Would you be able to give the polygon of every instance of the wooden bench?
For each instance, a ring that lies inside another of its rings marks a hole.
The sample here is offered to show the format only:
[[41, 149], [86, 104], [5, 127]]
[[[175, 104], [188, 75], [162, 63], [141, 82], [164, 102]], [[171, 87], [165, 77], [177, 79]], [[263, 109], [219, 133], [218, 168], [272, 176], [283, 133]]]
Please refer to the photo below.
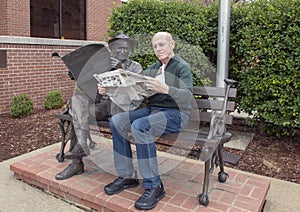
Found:
[[[205, 161], [205, 173], [202, 192], [198, 195], [199, 203], [202, 205], [207, 206], [209, 202], [208, 195], [209, 180], [215, 166], [219, 166], [220, 170], [218, 174], [218, 182], [226, 182], [228, 175], [224, 170], [223, 157], [223, 144], [231, 140], [232, 134], [226, 131], [226, 125], [231, 124], [233, 118], [230, 112], [234, 111], [235, 107], [234, 99], [237, 93], [237, 89], [233, 87], [235, 80], [225, 79], [226, 84], [226, 88], [212, 87], [204, 87], [194, 86], [193, 91], [195, 99], [192, 104], [193, 110], [187, 127], [182, 131], [178, 133], [170, 133], [162, 135], [156, 142], [157, 144], [177, 148], [188, 149], [187, 146], [193, 146], [197, 145], [201, 146], [200, 160]], [[76, 144], [76, 137], [72, 138], [75, 134], [72, 123], [72, 118], [66, 110], [64, 113], [55, 115], [59, 120], [59, 124], [61, 128], [62, 136], [62, 140], [60, 152], [56, 156], [57, 160], [61, 162], [64, 161], [64, 149], [68, 141], [73, 141], [70, 145], [70, 149]], [[110, 132], [109, 126], [109, 122], [98, 122], [97, 125], [100, 129]], [[94, 148], [95, 144], [89, 135], [89, 147]], [[207, 130], [203, 130], [202, 126], [207, 126]]]

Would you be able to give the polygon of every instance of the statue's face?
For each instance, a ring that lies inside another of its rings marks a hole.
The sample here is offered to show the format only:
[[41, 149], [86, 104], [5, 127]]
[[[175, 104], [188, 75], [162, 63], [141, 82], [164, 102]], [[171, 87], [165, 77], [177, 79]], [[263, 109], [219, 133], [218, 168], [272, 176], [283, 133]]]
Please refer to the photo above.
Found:
[[116, 40], [118, 41], [114, 41], [112, 50], [114, 54], [114, 55], [118, 60], [122, 61], [128, 59], [131, 48], [130, 50], [130, 46], [128, 42], [124, 40]]

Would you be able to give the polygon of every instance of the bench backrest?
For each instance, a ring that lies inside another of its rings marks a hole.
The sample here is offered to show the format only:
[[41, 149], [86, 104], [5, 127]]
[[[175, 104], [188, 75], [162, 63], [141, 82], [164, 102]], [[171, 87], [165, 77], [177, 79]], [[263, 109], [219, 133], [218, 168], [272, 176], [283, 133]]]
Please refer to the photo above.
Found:
[[[226, 89], [217, 87], [211, 87], [193, 86], [193, 93], [196, 101], [192, 101], [192, 105], [193, 109], [190, 115], [189, 124], [189, 128], [194, 128], [200, 125], [199, 120], [203, 123], [204, 122], [210, 122], [212, 115], [213, 111], [221, 111], [223, 107], [224, 98]], [[233, 100], [237, 94], [237, 88], [230, 88], [228, 98], [230, 99], [227, 103], [225, 118], [225, 124], [232, 124], [233, 117], [228, 113], [235, 110], [235, 103]], [[102, 127], [109, 128], [109, 125], [107, 121], [97, 121], [98, 126]]]
[[[221, 111], [223, 107], [224, 100], [225, 94], [226, 89], [221, 87], [206, 87], [194, 86], [193, 91], [193, 92], [195, 99], [192, 103], [193, 110], [190, 116], [190, 121], [196, 121], [200, 119], [201, 122], [210, 122], [212, 116], [212, 112], [215, 111]], [[228, 113], [235, 110], [235, 105], [234, 98], [236, 97], [237, 93], [237, 89], [235, 88], [229, 88], [228, 100], [226, 108], [227, 113], [225, 115], [225, 124], [232, 124], [232, 117], [233, 116]]]

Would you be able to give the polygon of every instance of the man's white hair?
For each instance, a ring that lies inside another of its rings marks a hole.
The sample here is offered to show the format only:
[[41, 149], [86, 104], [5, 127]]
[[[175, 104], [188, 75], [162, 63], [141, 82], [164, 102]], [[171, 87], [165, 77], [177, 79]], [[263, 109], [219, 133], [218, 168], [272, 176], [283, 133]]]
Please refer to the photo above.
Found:
[[172, 35], [168, 32], [157, 32], [153, 37], [153, 39], [152, 40], [157, 37], [161, 36], [162, 38], [162, 36], [166, 38], [167, 41], [173, 41], [173, 39]]

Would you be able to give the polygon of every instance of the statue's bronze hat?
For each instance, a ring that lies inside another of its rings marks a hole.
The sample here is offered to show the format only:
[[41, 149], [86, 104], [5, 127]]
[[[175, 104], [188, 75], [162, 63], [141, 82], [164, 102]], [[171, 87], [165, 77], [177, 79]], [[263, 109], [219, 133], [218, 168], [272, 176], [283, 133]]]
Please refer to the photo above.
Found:
[[132, 50], [134, 48], [136, 43], [135, 40], [126, 35], [125, 33], [121, 32], [119, 33], [113, 38], [108, 41], [109, 48], [112, 49], [112, 47], [115, 41], [120, 40], [126, 40], [129, 44]]

